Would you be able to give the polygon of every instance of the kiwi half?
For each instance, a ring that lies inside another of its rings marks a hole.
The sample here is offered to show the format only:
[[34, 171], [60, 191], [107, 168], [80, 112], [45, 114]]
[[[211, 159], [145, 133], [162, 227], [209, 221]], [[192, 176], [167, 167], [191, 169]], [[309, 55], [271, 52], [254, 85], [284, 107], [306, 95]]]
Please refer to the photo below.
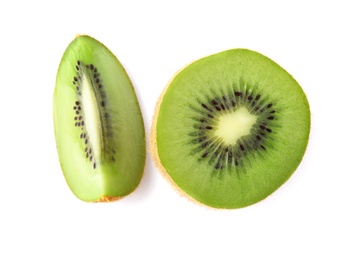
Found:
[[139, 184], [144, 170], [145, 160], [145, 138], [143, 118], [133, 86], [124, 68], [117, 59], [102, 43], [88, 36], [82, 35], [75, 38], [66, 49], [59, 66], [56, 81], [56, 85], [53, 97], [53, 111], [55, 135], [59, 159], [66, 180], [73, 193], [80, 199], [84, 201], [112, 201], [131, 193]]
[[310, 129], [310, 113], [308, 101], [302, 89], [292, 76], [270, 59], [254, 51], [243, 49], [232, 49], [200, 59], [181, 70], [171, 81], [159, 99], [153, 121], [151, 137], [151, 151], [156, 164], [170, 181], [183, 193], [196, 201], [211, 207], [220, 208], [241, 208], [255, 203], [265, 198], [281, 186], [292, 174], [301, 162], [307, 146]]

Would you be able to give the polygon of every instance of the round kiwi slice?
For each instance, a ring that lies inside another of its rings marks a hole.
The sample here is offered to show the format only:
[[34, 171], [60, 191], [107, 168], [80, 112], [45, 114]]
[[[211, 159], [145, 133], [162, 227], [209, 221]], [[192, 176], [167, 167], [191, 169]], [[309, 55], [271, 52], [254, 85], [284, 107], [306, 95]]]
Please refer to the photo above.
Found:
[[59, 66], [53, 100], [53, 113], [56, 142], [60, 163], [66, 180], [73, 193], [80, 199], [86, 201], [111, 201], [127, 195], [137, 187], [141, 179], [145, 163], [145, 137], [143, 119], [133, 86], [125, 70], [117, 59], [103, 44], [91, 37], [83, 35], [75, 38], [66, 49]]
[[310, 126], [310, 113], [308, 101], [302, 89], [292, 76], [270, 59], [256, 52], [244, 49], [232, 49], [200, 59], [181, 70], [172, 80], [159, 99], [152, 126], [151, 143], [152, 154], [158, 167], [179, 190], [202, 204], [217, 208], [241, 208], [255, 203], [267, 197], [286, 181], [296, 169], [303, 157], [308, 141]]

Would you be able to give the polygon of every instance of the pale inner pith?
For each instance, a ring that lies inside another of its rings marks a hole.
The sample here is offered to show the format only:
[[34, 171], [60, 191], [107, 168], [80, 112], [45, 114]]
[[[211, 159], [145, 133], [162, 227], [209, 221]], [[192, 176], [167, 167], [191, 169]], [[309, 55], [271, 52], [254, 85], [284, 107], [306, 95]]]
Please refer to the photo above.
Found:
[[238, 139], [249, 134], [252, 127], [255, 123], [257, 119], [257, 116], [249, 113], [248, 109], [244, 107], [240, 107], [240, 108], [233, 112], [226, 114], [221, 115], [219, 119], [218, 126], [215, 132], [215, 135], [223, 139], [223, 142], [228, 145], [235, 144]]
[[83, 78], [82, 93], [82, 104], [84, 116], [85, 124], [87, 132], [93, 151], [95, 158], [100, 158], [101, 153], [102, 149], [102, 132], [101, 123], [100, 110], [92, 84], [90, 79], [87, 73], [83, 73], [82, 78]]

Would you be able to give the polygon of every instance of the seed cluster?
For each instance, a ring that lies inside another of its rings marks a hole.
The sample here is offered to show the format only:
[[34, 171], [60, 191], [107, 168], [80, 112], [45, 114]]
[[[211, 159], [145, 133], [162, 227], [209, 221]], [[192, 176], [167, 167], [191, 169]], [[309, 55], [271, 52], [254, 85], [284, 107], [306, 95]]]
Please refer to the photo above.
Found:
[[96, 169], [96, 163], [95, 158], [93, 158], [92, 150], [90, 142], [88, 137], [86, 131], [84, 116], [83, 112], [81, 108], [81, 104], [80, 101], [75, 101], [75, 105], [73, 107], [75, 114], [74, 120], [75, 122], [75, 127], [80, 127], [81, 129], [80, 139], [84, 140], [85, 147], [84, 151], [86, 156], [92, 164], [93, 168]]
[[82, 109], [82, 95], [83, 81], [84, 77], [88, 77], [94, 91], [100, 112], [100, 118], [103, 132], [104, 136], [104, 150], [108, 152], [110, 156], [111, 161], [115, 161], [115, 150], [111, 146], [110, 140], [112, 136], [112, 128], [111, 119], [109, 114], [106, 110], [107, 103], [105, 89], [101, 79], [101, 76], [97, 68], [92, 64], [84, 64], [79, 60], [78, 60], [75, 67], [76, 71], [76, 76], [73, 77], [73, 82], [72, 82], [75, 87], [78, 98], [73, 107], [75, 114], [74, 119], [75, 123], [75, 127], [78, 127], [82, 130], [79, 136], [81, 140], [83, 140], [85, 146], [84, 151], [85, 156], [92, 164], [93, 169], [96, 169], [97, 165], [95, 157], [93, 153], [93, 149], [91, 145], [91, 141], [88, 135], [85, 123], [85, 119], [86, 115]]
[[[276, 111], [273, 108], [273, 103], [269, 102], [266, 98], [262, 98], [261, 94], [257, 94], [249, 90], [241, 91], [235, 90], [231, 95], [216, 97], [209, 99], [205, 102], [201, 102], [200, 107], [194, 109], [197, 113], [195, 120], [194, 129], [189, 135], [193, 137], [192, 142], [194, 145], [193, 151], [199, 154], [199, 160], [207, 160], [209, 164], [213, 166], [215, 170], [221, 170], [231, 165], [241, 167], [243, 158], [248, 154], [252, 152], [267, 151], [267, 140], [272, 132], [272, 123], [275, 118]], [[258, 115], [257, 121], [252, 127], [249, 134], [238, 139], [235, 144], [228, 145], [224, 143], [221, 137], [216, 136], [215, 131], [217, 127], [219, 117], [227, 113], [234, 112], [241, 107], [246, 107], [250, 114]]]

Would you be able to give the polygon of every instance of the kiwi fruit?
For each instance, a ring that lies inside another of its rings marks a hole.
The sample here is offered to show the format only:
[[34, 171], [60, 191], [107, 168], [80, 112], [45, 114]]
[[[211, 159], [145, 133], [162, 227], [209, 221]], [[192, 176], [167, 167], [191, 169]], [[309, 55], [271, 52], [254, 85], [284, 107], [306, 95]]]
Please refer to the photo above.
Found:
[[56, 144], [60, 163], [64, 176], [69, 187], [76, 197], [84, 201], [95, 202], [116, 200], [127, 195], [136, 189], [142, 177], [145, 164], [145, 134], [142, 114], [134, 88], [124, 68], [115, 56], [101, 43], [88, 35], [79, 35], [70, 43], [62, 57], [57, 73], [55, 90], [53, 96], [53, 114]]
[[276, 63], [258, 52], [245, 49], [230, 49], [195, 61], [176, 74], [160, 96], [155, 112], [151, 133], [151, 152], [157, 166], [168, 180], [183, 194], [195, 202], [214, 208], [232, 209], [245, 207], [261, 201], [280, 187], [294, 172], [303, 158], [308, 142], [310, 130], [310, 108], [305, 94], [294, 78]]

